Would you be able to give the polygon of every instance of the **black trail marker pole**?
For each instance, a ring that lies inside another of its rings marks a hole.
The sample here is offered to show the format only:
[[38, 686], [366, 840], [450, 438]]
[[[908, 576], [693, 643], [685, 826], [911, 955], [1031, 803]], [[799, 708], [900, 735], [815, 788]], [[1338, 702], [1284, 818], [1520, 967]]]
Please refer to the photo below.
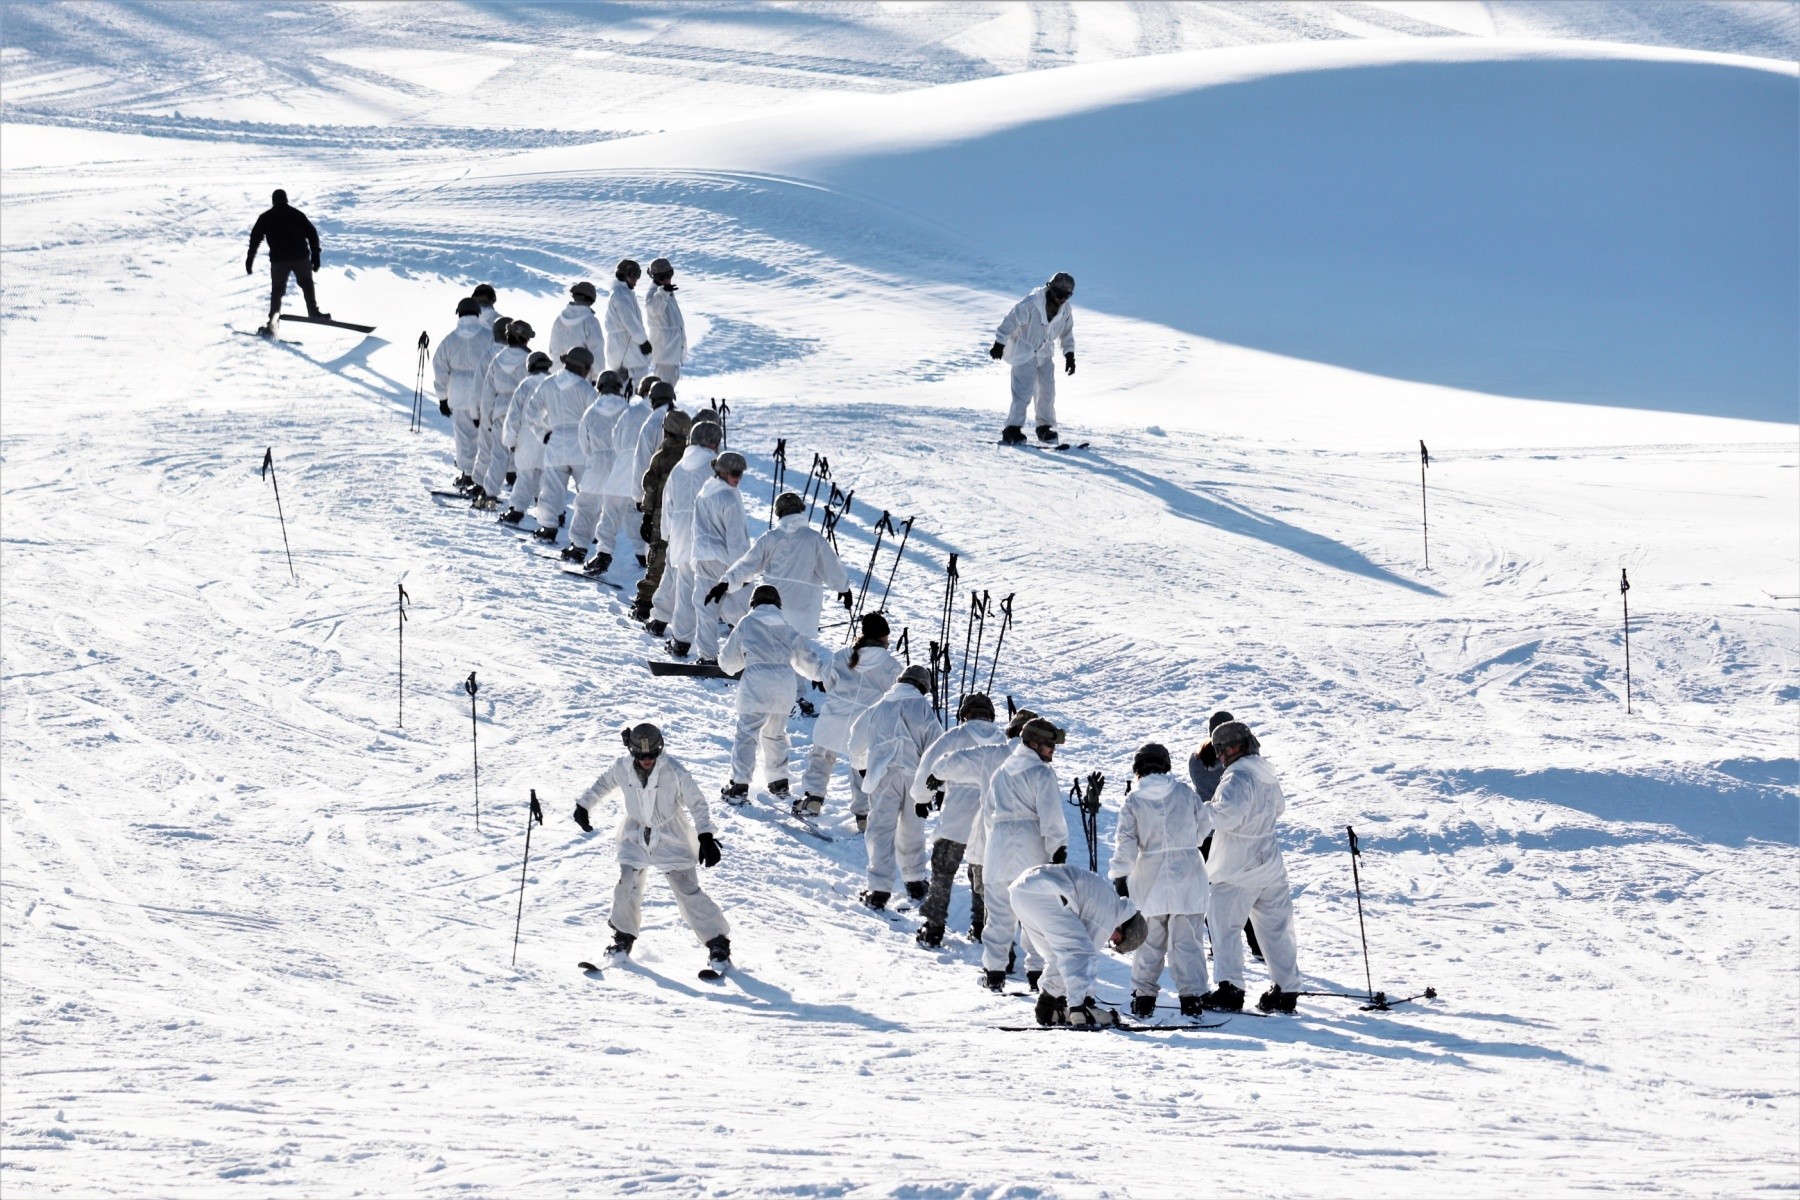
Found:
[[1365, 979], [1369, 1001], [1374, 1006], [1377, 1002], [1377, 996], [1372, 986], [1372, 974], [1370, 970], [1362, 900], [1360, 889], [1360, 874], [1359, 869], [1360, 849], [1358, 840], [1353, 827], [1346, 826], [1352, 860], [1353, 875], [1363, 956], [1365, 961]]
[[877, 611], [885, 612], [888, 598], [899, 566], [902, 560], [914, 521], [914, 517], [908, 517], [904, 522], [902, 528], [902, 537], [897, 550], [895, 559], [886, 583], [882, 597]]
[[522, 908], [528, 867], [532, 827], [533, 823], [540, 825], [544, 822], [542, 810], [534, 789], [530, 790], [530, 800], [526, 830], [526, 840], [524, 858], [522, 865], [518, 910], [515, 921], [515, 937], [513, 945], [512, 964], [516, 966], [517, 949], [522, 921]]
[[471, 671], [463, 686], [471, 700], [471, 723], [475, 816], [475, 825], [479, 832], [479, 764], [476, 707], [475, 697], [479, 687], [475, 672]]
[[[991, 694], [993, 682], [1005, 636], [1012, 622], [1014, 593], [1006, 596], [1000, 603], [1002, 622], [998, 632], [989, 674], [986, 690]], [[1012, 701], [1009, 696], [1009, 708]]]
[[407, 608], [410, 599], [403, 584], [399, 584], [397, 602], [398, 618], [397, 622], [398, 636], [398, 705], [399, 711], [398, 724], [402, 729], [404, 725], [404, 628], [408, 619]]
[[294, 569], [288, 539], [285, 528], [285, 518], [279, 494], [279, 487], [272, 455], [272, 446], [266, 450], [261, 469], [262, 477], [273, 484], [278, 508], [278, 516], [281, 526], [284, 545], [291, 576], [297, 583], [297, 574]]
[[1430, 464], [1429, 454], [1425, 443], [1420, 439], [1421, 498], [1423, 530], [1424, 536], [1424, 568], [1429, 571], [1429, 528], [1426, 489], [1426, 470]]
[[777, 442], [772, 455], [771, 500], [767, 527], [772, 528], [775, 517], [775, 504], [785, 480], [786, 466], [786, 439], [781, 437]]
[[411, 417], [410, 432], [418, 433], [422, 424], [422, 411], [425, 379], [428, 362], [429, 334], [422, 330], [418, 342], [418, 361]]
[[1629, 613], [1628, 594], [1630, 586], [1626, 569], [1621, 567], [1620, 593], [1622, 601], [1625, 656], [1626, 695], [1628, 716], [1632, 711], [1631, 700], [1631, 675], [1629, 649]]

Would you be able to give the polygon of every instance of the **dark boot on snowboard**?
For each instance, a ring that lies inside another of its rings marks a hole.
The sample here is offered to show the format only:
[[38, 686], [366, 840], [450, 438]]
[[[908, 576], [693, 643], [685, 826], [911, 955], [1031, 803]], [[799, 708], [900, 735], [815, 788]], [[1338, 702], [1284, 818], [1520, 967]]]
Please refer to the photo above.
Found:
[[541, 527], [533, 532], [534, 538], [545, 543], [554, 543], [559, 535], [560, 527]]
[[997, 993], [1004, 992], [1007, 973], [1003, 971], [987, 970], [983, 972], [982, 984], [989, 990]]
[[905, 881], [905, 888], [910, 899], [917, 901], [923, 901], [929, 893], [929, 881], [918, 881]]
[[1027, 970], [1026, 977], [1027, 989], [1034, 993], [1039, 991], [1039, 982], [1041, 978], [1042, 972], [1038, 970]]
[[941, 947], [944, 934], [944, 925], [933, 922], [928, 922], [920, 928], [915, 936], [918, 944], [922, 947], [930, 949], [936, 949]]
[[806, 794], [794, 803], [794, 809], [795, 815], [806, 817], [816, 817], [821, 814], [824, 804], [824, 797], [814, 794]]
[[1257, 1009], [1267, 1013], [1293, 1014], [1297, 1008], [1298, 993], [1285, 991], [1277, 985], [1273, 985], [1257, 1000]]
[[1211, 991], [1200, 997], [1200, 1003], [1204, 1009], [1227, 1012], [1242, 1012], [1245, 995], [1244, 991], [1235, 984], [1228, 981], [1222, 981]]
[[744, 804], [748, 799], [748, 784], [735, 781], [731, 781], [721, 789], [721, 798], [726, 802], [735, 806]]
[[1134, 1018], [1141, 1019], [1148, 1019], [1154, 1017], [1157, 999], [1156, 995], [1149, 995], [1133, 994], [1131, 1002], [1131, 1011]]
[[571, 543], [563, 548], [559, 555], [563, 561], [582, 562], [587, 558], [588, 553], [587, 549]]
[[647, 623], [651, 617], [652, 610], [649, 602], [635, 601], [629, 613], [630, 618], [634, 621], [641, 623]]
[[635, 935], [631, 935], [614, 929], [614, 937], [606, 952], [609, 956], [624, 957], [629, 956], [636, 940]]
[[1036, 436], [1039, 441], [1045, 443], [1055, 443], [1058, 439], [1057, 431], [1050, 425], [1038, 425], [1035, 430]]
[[691, 649], [691, 643], [672, 639], [665, 643], [665, 647], [672, 658], [680, 659], [687, 657]]
[[1039, 994], [1035, 1006], [1035, 1017], [1040, 1026], [1064, 1025], [1068, 1023], [1066, 999], [1044, 992]]
[[1178, 998], [1182, 1017], [1201, 1017], [1204, 1012], [1203, 997], [1196, 995], [1183, 995]]
[[667, 622], [660, 619], [647, 618], [645, 622], [645, 629], [652, 637], [662, 637], [667, 631]]
[[767, 785], [767, 790], [772, 796], [784, 798], [789, 797], [790, 793], [789, 781], [785, 778], [772, 781]]
[[805, 718], [816, 718], [817, 714], [817, 709], [808, 699], [801, 699], [797, 701], [797, 707], [801, 716]]
[[582, 568], [583, 574], [592, 577], [597, 577], [605, 574], [611, 566], [613, 556], [603, 553], [597, 553], [587, 559]]
[[467, 493], [474, 485], [474, 481], [472, 477], [466, 473], [462, 473], [457, 476], [453, 482], [453, 486], [457, 491]]
[[510, 507], [507, 511], [498, 518], [498, 522], [516, 526], [522, 522], [524, 515], [521, 511]]
[[885, 910], [891, 894], [886, 891], [864, 890], [859, 896], [860, 901], [869, 908], [877, 910]]
[[1072, 1006], [1067, 1009], [1067, 1023], [1073, 1027], [1087, 1027], [1091, 1028], [1119, 1025], [1120, 1020], [1116, 1010], [1099, 1005], [1090, 995], [1078, 1006]]
[[731, 963], [730, 958], [731, 950], [729, 938], [725, 935], [719, 935], [707, 941], [708, 959], [707, 968], [721, 975], [730, 969]]
[[1020, 426], [1009, 425], [1003, 428], [1001, 435], [1002, 443], [1010, 445], [1022, 444], [1028, 440]]

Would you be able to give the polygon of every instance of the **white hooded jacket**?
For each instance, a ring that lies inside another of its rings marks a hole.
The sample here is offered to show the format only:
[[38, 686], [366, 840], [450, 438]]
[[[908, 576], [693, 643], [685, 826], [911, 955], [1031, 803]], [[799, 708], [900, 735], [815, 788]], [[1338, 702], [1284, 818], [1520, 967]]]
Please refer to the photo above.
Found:
[[638, 436], [632, 469], [633, 489], [631, 493], [633, 499], [642, 502], [646, 496], [643, 481], [651, 460], [663, 442], [666, 417], [672, 406], [652, 407]]
[[1025, 871], [1010, 887], [1014, 910], [1027, 929], [1037, 949], [1056, 964], [1070, 1004], [1079, 1004], [1092, 996], [1102, 952], [1109, 946], [1113, 931], [1136, 911], [1132, 900], [1118, 896], [1107, 879], [1070, 864], [1042, 865]]
[[449, 403], [454, 412], [478, 410], [484, 369], [492, 344], [491, 327], [484, 328], [478, 316], [467, 315], [458, 318], [456, 328], [442, 339], [433, 355], [434, 385], [438, 399]]
[[1117, 826], [1115, 851], [1108, 872], [1112, 878], [1128, 877], [1128, 889], [1139, 910], [1147, 916], [1205, 915], [1209, 893], [1208, 874], [1197, 847], [1212, 829], [1210, 806], [1202, 803], [1192, 788], [1164, 773], [1145, 776], [1122, 804]]
[[1039, 758], [1035, 750], [1020, 742], [992, 777], [984, 803], [987, 838], [985, 858], [986, 881], [997, 884], [1009, 883], [1030, 867], [1052, 861], [1056, 850], [1067, 846], [1068, 834], [1062, 794], [1054, 769]]
[[995, 744], [974, 746], [944, 753], [938, 756], [929, 773], [936, 776], [947, 785], [974, 786], [978, 792], [976, 812], [969, 830], [964, 861], [977, 865], [985, 864], [987, 839], [987, 796], [993, 777], [1010, 756], [1014, 747], [1005, 740]]
[[865, 772], [862, 785], [870, 795], [885, 787], [904, 793], [911, 781], [921, 755], [941, 731], [929, 697], [909, 682], [896, 681], [883, 696], [852, 722], [849, 738], [850, 765]]
[[596, 365], [606, 362], [606, 344], [600, 322], [591, 306], [572, 302], [563, 309], [551, 326], [547, 352], [551, 357], [556, 368], [560, 370], [562, 357], [578, 345], [588, 348]]
[[1015, 363], [1047, 360], [1053, 357], [1053, 343], [1060, 339], [1063, 353], [1075, 352], [1072, 300], [1064, 302], [1054, 318], [1047, 318], [1046, 286], [1040, 286], [1016, 303], [997, 328], [995, 340], [1005, 343], [1004, 362]]
[[658, 758], [646, 782], [640, 780], [629, 755], [619, 757], [576, 802], [592, 816], [598, 804], [617, 794], [624, 801], [618, 832], [618, 860], [621, 866], [652, 867], [667, 871], [694, 869], [698, 859], [698, 833], [714, 832], [705, 798], [687, 769], [665, 753]]
[[597, 395], [592, 384], [580, 375], [565, 368], [551, 377], [551, 381], [537, 392], [535, 399], [544, 412], [542, 423], [552, 436], [545, 446], [545, 465], [552, 467], [578, 467], [585, 462], [579, 435], [581, 420]]
[[704, 483], [713, 477], [711, 463], [717, 452], [704, 446], [690, 445], [670, 472], [663, 489], [660, 528], [667, 543], [667, 564], [684, 568], [693, 564], [693, 516], [697, 497]]
[[[834, 594], [848, 590], [849, 582], [843, 563], [824, 535], [809, 525], [806, 513], [789, 513], [761, 535], [732, 564], [722, 579], [735, 591], [757, 578], [779, 590], [785, 608], [792, 606], [791, 623], [809, 635], [816, 634], [822, 587]], [[812, 617], [812, 629], [804, 629], [804, 621], [793, 621], [794, 615]]]
[[736, 712], [740, 715], [786, 713], [793, 707], [795, 683], [792, 662], [797, 646], [804, 640], [787, 622], [776, 605], [764, 604], [755, 607], [737, 623], [719, 651], [719, 666], [729, 673], [743, 672], [737, 687]]
[[581, 490], [585, 493], [599, 494], [602, 486], [613, 465], [613, 435], [617, 424], [626, 410], [626, 402], [621, 395], [597, 392], [593, 401], [583, 415], [580, 423], [578, 440], [583, 456], [584, 465]]
[[648, 340], [640, 307], [635, 291], [622, 280], [614, 280], [606, 310], [605, 329], [609, 352], [604, 361], [609, 369], [616, 371], [624, 370], [636, 376], [649, 360], [639, 346]]
[[938, 839], [967, 844], [971, 839], [975, 819], [980, 813], [983, 787], [987, 781], [986, 773], [977, 778], [959, 778], [953, 781], [938, 774], [934, 769], [946, 757], [977, 746], [1003, 748], [1006, 741], [1005, 733], [992, 720], [972, 719], [941, 732], [925, 750], [914, 773], [911, 792], [914, 803], [928, 803], [932, 798], [932, 789], [926, 786], [927, 778], [936, 775], [944, 784], [944, 801], [937, 829]]
[[500, 430], [503, 444], [518, 458], [515, 464], [531, 469], [541, 466], [542, 457], [541, 431], [537, 436], [537, 451], [531, 451], [529, 444], [533, 439], [528, 437], [526, 427], [532, 399], [538, 388], [552, 379], [547, 372], [524, 375], [515, 389], [500, 419]]
[[653, 351], [651, 357], [656, 364], [682, 364], [687, 356], [687, 343], [684, 319], [675, 293], [653, 283], [644, 301], [648, 340], [653, 344]]
[[651, 411], [648, 399], [633, 398], [625, 407], [615, 423], [611, 437], [611, 464], [600, 486], [600, 493], [608, 497], [634, 499], [641, 482], [642, 470], [635, 470], [637, 442]]
[[1244, 755], [1227, 767], [1209, 806], [1213, 829], [1213, 842], [1205, 864], [1212, 885], [1228, 885], [1256, 891], [1288, 881], [1276, 833], [1276, 821], [1285, 811], [1286, 799], [1270, 765], [1259, 755]]
[[[848, 753], [851, 722], [892, 687], [905, 666], [883, 646], [864, 646], [858, 655], [855, 647], [843, 647], [827, 656], [820, 653], [824, 648], [812, 642], [816, 652], [810, 657], [796, 657], [796, 665], [803, 675], [823, 684], [827, 697], [814, 726], [813, 745], [841, 756]], [[857, 660], [854, 668], [849, 664], [853, 655]]]
[[739, 489], [715, 475], [703, 483], [696, 497], [693, 515], [692, 559], [696, 563], [729, 564], [735, 561], [747, 550], [749, 542], [746, 516]]
[[527, 373], [529, 354], [524, 348], [507, 345], [491, 358], [485, 377], [486, 396], [482, 408], [483, 421], [503, 422], [505, 410], [518, 386]]

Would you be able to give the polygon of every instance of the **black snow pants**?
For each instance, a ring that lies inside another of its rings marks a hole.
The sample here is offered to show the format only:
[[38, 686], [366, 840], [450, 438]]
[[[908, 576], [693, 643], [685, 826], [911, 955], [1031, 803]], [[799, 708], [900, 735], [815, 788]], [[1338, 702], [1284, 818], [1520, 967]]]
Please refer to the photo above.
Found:
[[287, 279], [290, 273], [295, 277], [306, 304], [308, 316], [316, 316], [319, 312], [310, 265], [307, 260], [271, 261], [271, 295], [269, 312], [272, 317], [279, 312], [286, 289]]

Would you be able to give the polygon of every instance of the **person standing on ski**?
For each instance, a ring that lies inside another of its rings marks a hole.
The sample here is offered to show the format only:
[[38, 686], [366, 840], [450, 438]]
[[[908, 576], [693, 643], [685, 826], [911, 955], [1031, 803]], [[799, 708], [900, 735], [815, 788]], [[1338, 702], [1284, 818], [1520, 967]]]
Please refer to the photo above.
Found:
[[1028, 405], [1035, 405], [1036, 435], [1040, 442], [1056, 442], [1054, 343], [1061, 342], [1066, 374], [1075, 374], [1076, 366], [1071, 299], [1075, 288], [1073, 276], [1059, 271], [1044, 285], [1032, 291], [1012, 307], [997, 329], [990, 356], [1011, 366], [1011, 404], [1001, 439], [1010, 445], [1026, 441], [1023, 427]]
[[[803, 794], [794, 807], [796, 815], [815, 816], [822, 812], [832, 771], [838, 759], [848, 757], [850, 728], [856, 718], [898, 679], [904, 667], [888, 649], [891, 630], [885, 617], [878, 612], [862, 615], [857, 641], [825, 657], [796, 663], [803, 673], [825, 686], [826, 698], [816, 723], [802, 783]], [[849, 775], [850, 810], [860, 832], [866, 831], [871, 803], [853, 766]]]
[[629, 390], [634, 379], [644, 374], [653, 346], [648, 337], [635, 288], [642, 275], [641, 266], [630, 258], [619, 261], [605, 316], [605, 330], [607, 342], [606, 367], [620, 375]]
[[[928, 792], [945, 792], [944, 808], [949, 809], [948, 790], [959, 785], [974, 790], [976, 802], [962, 859], [967, 865], [971, 899], [971, 922], [968, 935], [972, 942], [982, 942], [986, 921], [985, 869], [987, 832], [987, 799], [994, 776], [1014, 750], [1008, 743], [1019, 738], [1024, 727], [1038, 716], [1032, 709], [1018, 708], [1004, 730], [1005, 739], [996, 744], [977, 744], [931, 754], [932, 762], [922, 783]], [[920, 943], [931, 947], [937, 944], [929, 941], [921, 930]], [[934, 892], [937, 886], [937, 859], [934, 851]], [[940, 822], [940, 834], [948, 822]], [[947, 914], [948, 898], [942, 901]]]
[[742, 673], [736, 692], [737, 725], [732, 750], [730, 783], [722, 790], [722, 798], [736, 806], [746, 803], [759, 748], [768, 793], [786, 802], [789, 797], [788, 763], [790, 751], [786, 722], [792, 706], [794, 672], [792, 662], [804, 639], [782, 616], [783, 599], [777, 588], [764, 583], [753, 590], [748, 614], [740, 619], [720, 650], [719, 665], [726, 673]]
[[617, 836], [617, 856], [620, 874], [608, 923], [615, 933], [607, 954], [628, 956], [641, 929], [645, 875], [651, 867], [660, 870], [668, 882], [681, 915], [709, 954], [708, 969], [722, 972], [730, 966], [729, 926], [723, 912], [700, 888], [696, 863], [710, 869], [722, 860], [705, 799], [688, 770], [665, 751], [663, 735], [656, 725], [644, 722], [624, 732], [626, 751], [578, 799], [573, 817], [584, 833], [594, 833], [591, 816], [599, 804], [617, 796], [623, 805]]
[[660, 427], [660, 410], [654, 408], [645, 389], [634, 397], [627, 397], [628, 403], [615, 425], [611, 437], [612, 464], [603, 479], [596, 481], [601, 495], [600, 515], [594, 538], [594, 549], [581, 568], [585, 574], [595, 577], [605, 575], [613, 560], [613, 548], [622, 536], [641, 565], [647, 566], [646, 545], [640, 536], [636, 497], [643, 470], [637, 459], [637, 450], [645, 424], [657, 412]]
[[932, 680], [930, 671], [922, 665], [907, 666], [890, 690], [851, 724], [849, 746], [852, 766], [859, 771], [871, 806], [865, 830], [869, 886], [861, 898], [870, 908], [884, 909], [897, 877], [914, 901], [923, 901], [928, 894], [929, 864], [925, 846], [924, 820], [907, 796], [921, 753], [941, 733], [929, 695]]
[[1208, 990], [1204, 930], [1209, 894], [1208, 877], [1198, 847], [1211, 830], [1210, 810], [1189, 786], [1172, 778], [1170, 756], [1165, 746], [1149, 742], [1136, 753], [1132, 768], [1138, 784], [1122, 801], [1109, 873], [1119, 896], [1130, 896], [1149, 924], [1146, 939], [1134, 957], [1132, 971], [1132, 1014], [1139, 1019], [1153, 1017], [1165, 959], [1177, 988], [1181, 1013], [1185, 1016], [1201, 1016], [1202, 1000]]
[[613, 440], [616, 427], [628, 410], [626, 397], [621, 394], [621, 382], [613, 372], [602, 371], [597, 382], [597, 395], [581, 419], [578, 438], [584, 457], [584, 464], [568, 527], [568, 543], [560, 553], [563, 560], [584, 564], [594, 544], [596, 531], [605, 505], [604, 486], [614, 464]]
[[1044, 961], [1041, 950], [1019, 930], [1008, 889], [1024, 872], [1035, 866], [1066, 861], [1068, 836], [1062, 793], [1052, 763], [1056, 746], [1064, 742], [1066, 732], [1042, 717], [1029, 721], [1021, 731], [1019, 744], [991, 778], [984, 802], [987, 834], [984, 877], [987, 918], [983, 936], [983, 962], [986, 986], [995, 991], [1003, 990], [1016, 933], [1023, 947], [1028, 987], [1036, 990]]
[[701, 618], [713, 619], [700, 608], [706, 590], [695, 591], [694, 512], [699, 491], [711, 476], [722, 439], [722, 426], [709, 419], [695, 419], [689, 431], [686, 451], [669, 473], [662, 490], [660, 520], [662, 532], [668, 543], [664, 579], [656, 594], [656, 603], [671, 612], [667, 627], [670, 635], [668, 650], [677, 659], [689, 654]]
[[589, 350], [579, 345], [568, 352], [562, 360], [565, 369], [543, 385], [534, 398], [535, 408], [543, 413], [545, 457], [534, 514], [539, 525], [533, 536], [546, 543], [555, 543], [565, 519], [571, 483], [578, 487], [586, 460], [580, 437], [581, 421], [598, 394], [588, 379], [593, 365]]
[[673, 617], [674, 586], [665, 577], [679, 573], [669, 559], [670, 533], [663, 520], [665, 486], [687, 451], [692, 419], [685, 413], [671, 407], [661, 420], [661, 441], [647, 462], [642, 479], [641, 518], [639, 532], [646, 543], [647, 574], [639, 581], [631, 613], [632, 619], [643, 621], [646, 631], [659, 638], [666, 632]]
[[1098, 971], [1099, 947], [1104, 944], [1120, 955], [1131, 955], [1143, 944], [1148, 926], [1129, 898], [1116, 894], [1112, 886], [1098, 875], [1070, 864], [1037, 865], [1023, 873], [1009, 888], [1008, 910], [1016, 914], [1024, 938], [1042, 952], [1044, 964], [1036, 1007], [1038, 1024], [1089, 1027], [1120, 1024], [1117, 1011], [1097, 1004], [1092, 991]]
[[286, 190], [276, 188], [271, 195], [271, 207], [258, 216], [251, 232], [245, 266], [247, 275], [253, 273], [255, 256], [260, 245], [267, 241], [271, 278], [269, 320], [262, 329], [272, 333], [274, 319], [279, 315], [288, 277], [294, 276], [305, 300], [308, 316], [317, 320], [329, 320], [331, 315], [318, 309], [312, 273], [319, 269], [321, 258], [320, 240], [316, 229], [304, 213], [289, 205]]
[[592, 309], [598, 294], [592, 282], [580, 281], [570, 287], [571, 300], [553, 322], [550, 329], [548, 351], [556, 362], [578, 345], [586, 347], [595, 363], [604, 363], [606, 356], [605, 337], [599, 320]]
[[528, 373], [531, 340], [535, 335], [533, 328], [522, 319], [513, 319], [505, 324], [504, 346], [490, 358], [481, 392], [483, 398], [478, 425], [478, 446], [473, 473], [475, 483], [471, 491], [473, 506], [486, 511], [497, 507], [507, 474], [511, 469], [512, 455], [503, 436], [504, 417], [518, 386]]
[[[958, 724], [936, 736], [922, 754], [914, 774], [910, 797], [921, 820], [934, 804], [942, 809], [930, 858], [931, 875], [928, 894], [920, 909], [924, 923], [916, 935], [919, 945], [933, 949], [941, 945], [956, 875], [961, 867], [981, 805], [982, 785], [986, 781], [946, 784], [933, 770], [941, 759], [962, 750], [984, 745], [1004, 753], [1006, 736], [995, 723], [995, 709], [988, 694], [976, 692], [964, 698], [957, 711]], [[979, 888], [978, 871], [972, 868], [972, 922], [979, 925], [983, 899], [974, 890]]]
[[[1224, 769], [1210, 740], [1210, 733], [1221, 725], [1235, 719], [1229, 711], [1219, 710], [1211, 715], [1208, 722], [1209, 736], [1188, 759], [1188, 771], [1193, 786], [1201, 801], [1210, 801], [1213, 797]], [[1251, 955], [1260, 961], [1263, 957], [1253, 926], [1246, 920], [1243, 930]], [[1210, 831], [1199, 848], [1203, 858], [1210, 852], [1211, 836]]]
[[668, 259], [659, 257], [650, 264], [649, 275], [652, 285], [644, 302], [647, 341], [652, 345], [650, 373], [673, 386], [678, 382], [687, 349], [684, 318], [675, 294], [679, 287], [673, 282], [674, 270]]
[[541, 429], [534, 432], [537, 416], [542, 410], [534, 404], [537, 391], [551, 382], [550, 372], [554, 364], [548, 354], [539, 351], [531, 354], [527, 361], [527, 374], [515, 390], [501, 421], [501, 436], [507, 450], [510, 467], [504, 478], [508, 486], [507, 510], [498, 521], [516, 526], [521, 523], [526, 509], [534, 504], [541, 477], [544, 447]]
[[749, 548], [747, 519], [739, 488], [748, 464], [742, 455], [732, 451], [723, 451], [712, 461], [713, 477], [704, 482], [695, 498], [692, 518], [693, 604], [696, 614], [692, 643], [697, 663], [717, 662], [719, 647], [718, 621], [734, 627], [746, 610], [745, 598], [708, 599], [721, 575]]
[[452, 419], [454, 460], [458, 473], [453, 485], [460, 490], [468, 490], [474, 483], [472, 472], [478, 446], [480, 393], [485, 381], [483, 377], [492, 336], [481, 324], [479, 302], [470, 296], [457, 303], [457, 328], [440, 340], [432, 358], [435, 390], [441, 414]]

